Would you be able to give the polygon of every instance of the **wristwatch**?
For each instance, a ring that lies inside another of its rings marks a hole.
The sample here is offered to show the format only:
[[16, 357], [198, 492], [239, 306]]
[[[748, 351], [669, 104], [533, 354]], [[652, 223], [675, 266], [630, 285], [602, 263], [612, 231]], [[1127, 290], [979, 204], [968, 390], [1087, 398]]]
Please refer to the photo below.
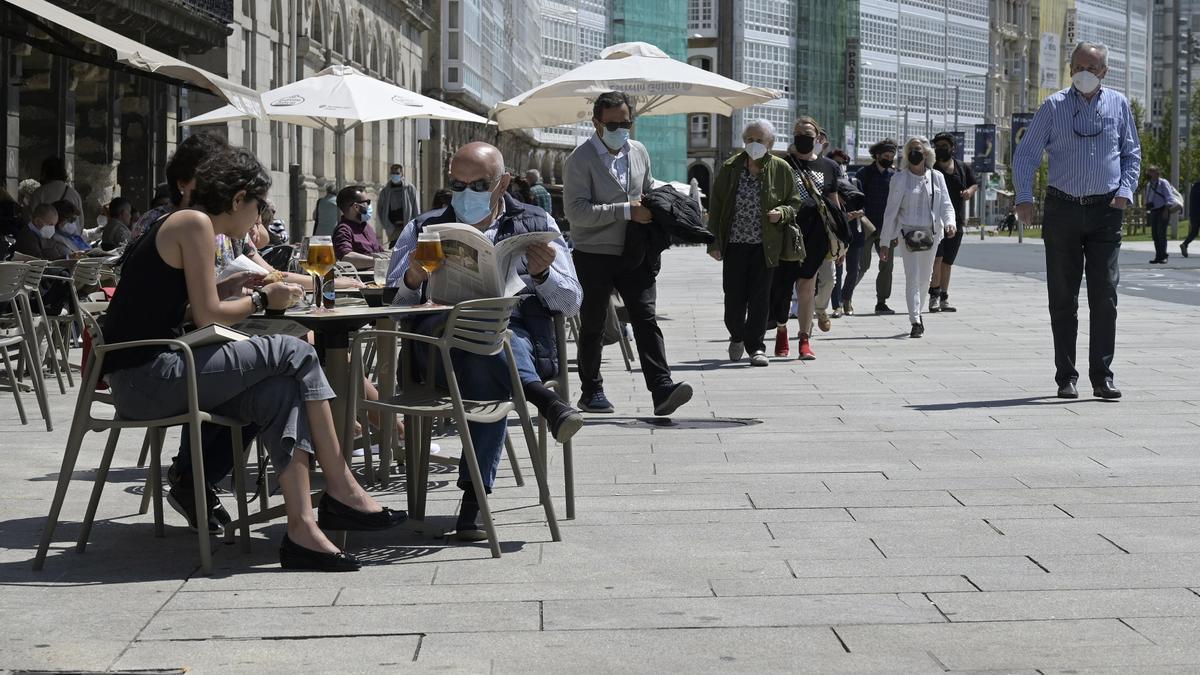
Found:
[[267, 299], [265, 293], [261, 290], [256, 290], [251, 294], [251, 298], [254, 312], [264, 311], [267, 306]]
[[543, 283], [547, 280], [549, 276], [549, 272], [550, 268], [548, 267], [540, 274], [531, 274], [530, 277], [538, 283]]

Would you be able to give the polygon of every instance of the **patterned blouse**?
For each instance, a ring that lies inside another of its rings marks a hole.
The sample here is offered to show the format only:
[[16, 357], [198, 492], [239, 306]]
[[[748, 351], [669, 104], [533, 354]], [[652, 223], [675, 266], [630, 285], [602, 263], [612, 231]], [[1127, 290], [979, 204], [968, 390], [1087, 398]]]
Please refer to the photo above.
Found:
[[762, 244], [762, 211], [760, 187], [761, 181], [760, 176], [752, 175], [748, 169], [743, 169], [738, 183], [735, 201], [734, 218], [729, 237], [729, 243], [746, 244]]

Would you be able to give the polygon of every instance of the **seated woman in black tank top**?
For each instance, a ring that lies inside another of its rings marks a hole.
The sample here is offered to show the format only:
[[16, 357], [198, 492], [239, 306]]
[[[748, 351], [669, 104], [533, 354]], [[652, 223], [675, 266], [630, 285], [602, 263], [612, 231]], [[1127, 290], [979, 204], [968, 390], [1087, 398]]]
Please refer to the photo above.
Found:
[[[271, 336], [193, 349], [200, 406], [203, 410], [256, 424], [277, 471], [287, 508], [287, 530], [280, 549], [281, 564], [288, 568], [346, 571], [360, 568], [356, 559], [333, 545], [320, 530], [382, 530], [403, 521], [407, 514], [379, 506], [355, 481], [341, 454], [328, 401], [334, 396], [311, 344], [289, 336]], [[246, 318], [260, 307], [286, 309], [302, 290], [288, 283], [271, 283], [250, 295], [222, 301], [218, 293], [213, 264], [217, 234], [242, 239], [254, 223], [270, 185], [270, 177], [252, 154], [238, 148], [211, 157], [198, 167], [189, 209], [177, 211], [154, 224], [127, 252], [120, 280], [103, 326], [106, 343], [177, 337], [188, 305], [195, 325], [230, 324]], [[184, 360], [179, 352], [153, 349], [115, 353], [103, 364], [119, 413], [136, 420], [179, 415], [187, 410], [187, 386]], [[310, 505], [309, 455], [315, 456], [325, 473], [326, 489], [318, 510], [319, 522]]]

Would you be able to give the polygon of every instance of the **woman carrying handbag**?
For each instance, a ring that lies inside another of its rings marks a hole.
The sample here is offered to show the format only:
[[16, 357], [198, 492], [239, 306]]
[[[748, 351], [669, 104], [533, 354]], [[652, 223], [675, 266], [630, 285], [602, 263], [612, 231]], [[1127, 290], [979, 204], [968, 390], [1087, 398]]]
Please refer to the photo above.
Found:
[[[956, 230], [954, 210], [944, 178], [940, 172], [929, 170], [934, 161], [934, 152], [928, 140], [918, 136], [908, 140], [901, 154], [901, 169], [892, 177], [880, 240], [897, 244], [902, 239], [903, 246], [898, 247], [904, 262], [907, 307], [911, 324], [910, 338], [920, 338], [925, 333], [921, 313], [926, 289], [930, 283], [937, 247], [944, 236], [954, 236]], [[880, 254], [882, 260], [887, 254], [887, 247], [881, 247]]]

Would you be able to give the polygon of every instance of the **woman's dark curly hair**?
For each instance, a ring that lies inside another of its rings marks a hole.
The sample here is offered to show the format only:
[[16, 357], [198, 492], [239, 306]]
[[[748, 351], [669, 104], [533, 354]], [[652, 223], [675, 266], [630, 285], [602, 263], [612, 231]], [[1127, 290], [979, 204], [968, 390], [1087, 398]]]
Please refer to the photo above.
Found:
[[252, 153], [242, 148], [231, 148], [206, 158], [196, 169], [196, 186], [191, 195], [191, 207], [203, 210], [212, 215], [227, 213], [233, 209], [233, 199], [237, 193], [244, 190], [248, 199], [252, 198], [264, 203], [271, 184], [271, 178], [266, 170]]

